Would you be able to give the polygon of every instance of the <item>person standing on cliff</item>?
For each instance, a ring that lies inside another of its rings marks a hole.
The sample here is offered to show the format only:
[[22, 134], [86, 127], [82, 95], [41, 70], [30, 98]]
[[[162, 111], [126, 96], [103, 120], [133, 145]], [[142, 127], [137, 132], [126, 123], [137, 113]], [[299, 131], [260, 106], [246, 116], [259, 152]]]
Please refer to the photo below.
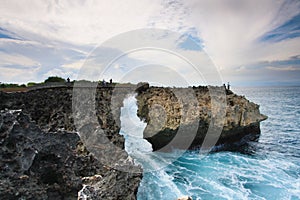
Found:
[[228, 81], [227, 86], [227, 90], [230, 90], [230, 85]]

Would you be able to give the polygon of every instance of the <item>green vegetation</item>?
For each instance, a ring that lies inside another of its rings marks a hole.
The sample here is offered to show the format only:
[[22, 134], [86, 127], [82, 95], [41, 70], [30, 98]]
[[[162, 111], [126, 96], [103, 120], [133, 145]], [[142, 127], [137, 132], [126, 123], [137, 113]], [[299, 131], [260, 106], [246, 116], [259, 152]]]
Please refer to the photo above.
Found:
[[27, 86], [24, 84], [18, 85], [20, 84], [6, 83], [1, 83], [0, 81], [0, 88], [23, 88]]
[[27, 85], [27, 87], [31, 87], [37, 85], [39, 83], [32, 82], [28, 82]]
[[70, 81], [70, 84], [63, 84], [67, 82], [67, 80], [61, 77], [57, 76], [49, 76], [45, 81], [41, 82], [29, 82], [26, 84], [5, 83], [0, 82], [0, 91], [11, 92], [28, 91], [28, 90], [40, 87], [44, 87], [55, 86], [60, 85], [58, 86], [64, 85], [68, 86], [72, 85], [76, 82], [82, 84], [83, 86], [90, 87], [92, 83], [93, 84], [98, 84], [98, 87], [114, 87], [117, 85], [120, 87], [129, 87], [133, 85], [130, 83], [121, 83], [113, 82], [112, 79], [109, 80], [104, 83], [103, 80], [96, 81], [86, 80], [74, 80]]
[[18, 85], [20, 84], [8, 83], [1, 83], [0, 81], [0, 91], [11, 92], [26, 91], [27, 89], [26, 85], [24, 84]]
[[49, 77], [44, 81], [45, 83], [54, 82], [66, 82], [66, 80], [60, 77], [56, 76], [52, 76], [50, 77]]
[[52, 77], [48, 77], [45, 81], [41, 83], [29, 82], [25, 85], [25, 84], [5, 83], [1, 83], [0, 81], [0, 91], [13, 92], [22, 91], [26, 91], [29, 89], [26, 87], [41, 86], [47, 83], [51, 83], [56, 82], [65, 83], [66, 81], [66, 80], [60, 77], [56, 76], [50, 76]]

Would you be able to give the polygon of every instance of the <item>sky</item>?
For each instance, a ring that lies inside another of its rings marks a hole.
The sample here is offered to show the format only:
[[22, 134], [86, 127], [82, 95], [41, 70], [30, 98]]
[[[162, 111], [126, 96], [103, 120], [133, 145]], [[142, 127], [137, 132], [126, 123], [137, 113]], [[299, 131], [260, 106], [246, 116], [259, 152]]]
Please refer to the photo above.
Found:
[[[65, 78], [78, 79], [82, 78], [99, 80], [112, 78], [116, 81], [128, 82], [147, 81], [164, 85], [181, 85], [218, 84], [230, 82], [234, 86], [247, 86], [300, 85], [300, 1], [296, 0], [190, 0], [186, 1], [166, 0], [131, 0], [125, 1], [113, 0], [109, 1], [81, 0], [48, 1], [2, 0], [0, 10], [0, 82], [21, 83], [40, 82], [51, 76], [60, 76]], [[159, 31], [151, 36], [152, 30], [165, 30], [165, 34]], [[107, 58], [111, 59], [110, 67], [106, 71], [108, 62]], [[194, 68], [188, 60], [193, 60]], [[200, 75], [194, 67], [201, 70]]]

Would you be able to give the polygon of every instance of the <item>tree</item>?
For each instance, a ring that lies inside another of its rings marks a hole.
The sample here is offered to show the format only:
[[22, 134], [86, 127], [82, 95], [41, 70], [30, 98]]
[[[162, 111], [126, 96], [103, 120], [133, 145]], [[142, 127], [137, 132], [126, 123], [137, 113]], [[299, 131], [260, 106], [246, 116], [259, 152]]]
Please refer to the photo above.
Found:
[[30, 87], [37, 85], [37, 83], [33, 82], [29, 82], [28, 81], [27, 86]]
[[49, 77], [44, 81], [45, 83], [54, 82], [66, 82], [66, 80], [60, 77], [56, 76], [52, 76], [50, 77]]

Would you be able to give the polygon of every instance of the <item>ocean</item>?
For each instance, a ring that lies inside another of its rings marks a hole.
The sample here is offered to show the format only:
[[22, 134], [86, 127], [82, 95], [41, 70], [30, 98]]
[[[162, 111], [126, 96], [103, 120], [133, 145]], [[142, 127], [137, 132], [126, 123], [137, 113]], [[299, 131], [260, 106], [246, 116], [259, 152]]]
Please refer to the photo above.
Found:
[[300, 200], [300, 87], [259, 87], [255, 88], [233, 88], [233, 92], [241, 95], [245, 95], [247, 99], [260, 105], [260, 111], [269, 117], [266, 121], [261, 122], [261, 134], [258, 142], [252, 142], [246, 147], [232, 151], [211, 152], [211, 153], [204, 155], [191, 151], [185, 152], [177, 150], [171, 153], [153, 153], [150, 144], [142, 138], [142, 132], [145, 127], [145, 123], [141, 122], [136, 115], [136, 100], [134, 96], [128, 97], [124, 102], [124, 106], [121, 111], [121, 133], [125, 138], [125, 148], [131, 157], [133, 157], [136, 163], [142, 165], [144, 169], [143, 179], [138, 190], [138, 200], [176, 199], [181, 196], [191, 196], [193, 200], [208, 199], [215, 199], [219, 200], [232, 199], [252, 199], [265, 200], [277, 199], [283, 200], [287, 199], [296, 200]]

